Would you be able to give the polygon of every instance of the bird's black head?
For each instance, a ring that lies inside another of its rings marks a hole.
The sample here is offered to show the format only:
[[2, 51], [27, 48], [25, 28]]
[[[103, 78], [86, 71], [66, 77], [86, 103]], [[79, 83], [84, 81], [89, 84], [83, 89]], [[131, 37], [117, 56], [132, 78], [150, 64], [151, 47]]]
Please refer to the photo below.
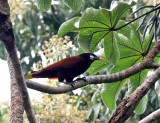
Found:
[[79, 55], [81, 55], [81, 56], [85, 58], [85, 59], [90, 61], [99, 60], [105, 60], [103, 58], [99, 57], [92, 53], [84, 53]]

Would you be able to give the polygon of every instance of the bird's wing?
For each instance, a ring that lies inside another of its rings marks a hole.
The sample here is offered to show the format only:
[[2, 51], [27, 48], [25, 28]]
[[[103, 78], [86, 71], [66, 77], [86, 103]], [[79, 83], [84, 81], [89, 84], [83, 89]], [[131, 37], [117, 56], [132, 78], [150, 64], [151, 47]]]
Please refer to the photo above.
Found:
[[82, 64], [80, 63], [84, 60], [80, 57], [76, 56], [71, 56], [73, 57], [70, 57], [63, 59], [60, 61], [52, 64], [42, 69], [43, 70], [61, 70], [71, 68], [71, 69], [75, 67], [77, 65]]

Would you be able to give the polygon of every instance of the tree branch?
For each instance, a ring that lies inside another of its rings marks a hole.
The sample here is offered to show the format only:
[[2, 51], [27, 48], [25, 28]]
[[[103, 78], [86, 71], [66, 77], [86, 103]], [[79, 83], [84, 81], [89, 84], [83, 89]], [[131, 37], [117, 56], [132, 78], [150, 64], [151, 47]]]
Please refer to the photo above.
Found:
[[[90, 76], [86, 77], [86, 79], [89, 85], [90, 84], [97, 84], [106, 83], [110, 83], [122, 80], [136, 74], [137, 73], [147, 68], [147, 65], [145, 61], [143, 61], [125, 70], [115, 73], [104, 75], [100, 75]], [[29, 80], [25, 80], [26, 83], [29, 88], [46, 93], [53, 94], [59, 94], [68, 92], [84, 86], [86, 86], [86, 82], [85, 82], [82, 80], [80, 80], [76, 81], [74, 88], [70, 85], [66, 85], [59, 87], [52, 87], [37, 83], [33, 81]]]
[[152, 123], [156, 121], [156, 122], [160, 121], [160, 109], [159, 109], [155, 111], [150, 114], [140, 121], [137, 123]]
[[143, 14], [140, 16], [136, 18], [125, 24], [117, 28], [114, 28], [113, 31], [119, 30], [124, 27], [137, 20], [142, 17], [146, 15], [159, 9], [160, 9], [160, 6], [156, 8], [149, 11], [144, 14]]
[[[90, 76], [86, 77], [88, 84], [97, 84], [106, 83], [110, 83], [122, 80], [136, 74], [141, 71], [145, 69], [152, 68], [156, 69], [157, 67], [158, 69], [159, 65], [154, 63], [153, 60], [155, 56], [159, 53], [160, 49], [160, 38], [156, 43], [152, 49], [148, 54], [146, 58], [146, 59], [135, 65], [122, 71], [115, 73], [104, 75], [98, 75]], [[26, 83], [29, 88], [46, 93], [53, 94], [59, 94], [68, 92], [87, 85], [86, 84], [84, 81], [80, 80], [75, 83], [75, 88], [71, 87], [73, 86], [67, 85], [59, 87], [52, 87], [37, 83], [33, 81], [29, 80], [25, 80]]]

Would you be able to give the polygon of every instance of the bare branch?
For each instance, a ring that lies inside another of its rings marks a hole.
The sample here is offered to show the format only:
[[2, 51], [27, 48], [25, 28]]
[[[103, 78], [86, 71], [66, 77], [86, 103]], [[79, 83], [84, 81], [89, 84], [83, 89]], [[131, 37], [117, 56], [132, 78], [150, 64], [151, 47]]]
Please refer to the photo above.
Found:
[[140, 121], [137, 123], [152, 123], [156, 121], [156, 122], [160, 121], [160, 109], [159, 109], [155, 111], [150, 114]]

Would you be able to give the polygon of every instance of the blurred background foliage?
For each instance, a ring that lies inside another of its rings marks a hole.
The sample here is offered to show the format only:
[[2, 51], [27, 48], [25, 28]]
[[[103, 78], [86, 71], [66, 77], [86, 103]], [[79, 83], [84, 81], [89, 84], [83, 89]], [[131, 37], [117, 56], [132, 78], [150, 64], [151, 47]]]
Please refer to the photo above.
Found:
[[[63, 0], [52, 0], [52, 4], [50, 8], [47, 12], [40, 12], [37, 8], [32, 0], [9, 0], [9, 2], [11, 13], [11, 18], [13, 25], [15, 40], [20, 60], [24, 74], [25, 74], [32, 69], [39, 69], [49, 64], [59, 60], [65, 57], [75, 55], [82, 52], [79, 48], [78, 44], [76, 40], [76, 33], [68, 33], [66, 37], [62, 39], [57, 39], [56, 35], [59, 28], [62, 23], [67, 20], [73, 17], [80, 16], [86, 9], [90, 7], [97, 8], [105, 8], [109, 9], [112, 0], [82, 0], [82, 6], [80, 11], [73, 11], [63, 4]], [[72, 122], [76, 121], [80, 123], [83, 122], [99, 122], [103, 123], [106, 122], [113, 112], [106, 107], [101, 99], [102, 84], [100, 85], [91, 85], [81, 88], [78, 93], [74, 92], [69, 93], [60, 95], [53, 95], [41, 94], [41, 100], [37, 101], [37, 100], [32, 101], [33, 106], [35, 110], [38, 119], [41, 123], [64, 122]], [[147, 95], [148, 95], [148, 100], [147, 109], [142, 115], [133, 114], [131, 118], [126, 122], [130, 123], [134, 123], [138, 121], [144, 117], [160, 107], [160, 102], [159, 93], [160, 87], [159, 83], [156, 83], [155, 87], [152, 88]], [[0, 107], [0, 122], [5, 123], [9, 122], [9, 108], [8, 104], [4, 103]], [[155, 5], [158, 0], [153, 1], [149, 0], [137, 0], [138, 3], [135, 8], [146, 5]], [[119, 104], [125, 96], [128, 88], [126, 85], [122, 90], [120, 94], [118, 99], [117, 104]], [[0, 59], [6, 60], [3, 46], [0, 43]], [[44, 83], [53, 86], [59, 86], [59, 83], [54, 80], [51, 80]], [[122, 18], [126, 21], [132, 20], [134, 18], [129, 14]], [[108, 73], [109, 69], [96, 73], [99, 74], [104, 74]], [[148, 10], [146, 9], [138, 12], [136, 16], [138, 16]], [[81, 76], [86, 76], [90, 73], [86, 72]], [[26, 118], [24, 122], [28, 122]]]

